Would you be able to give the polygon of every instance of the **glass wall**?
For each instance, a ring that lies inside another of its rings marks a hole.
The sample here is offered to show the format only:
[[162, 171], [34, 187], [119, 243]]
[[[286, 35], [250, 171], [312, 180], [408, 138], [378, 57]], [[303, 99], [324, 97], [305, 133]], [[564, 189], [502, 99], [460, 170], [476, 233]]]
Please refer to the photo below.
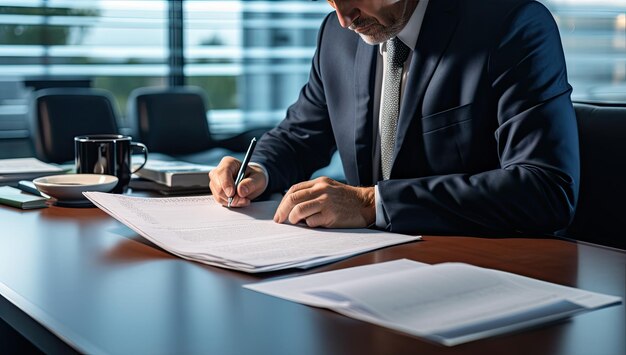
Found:
[[[25, 94], [30, 89], [23, 86], [24, 80], [43, 79], [86, 79], [92, 86], [108, 89], [114, 93], [123, 117], [128, 94], [132, 89], [143, 86], [163, 86], [168, 84], [168, 66], [169, 0], [0, 0], [0, 140], [27, 136]], [[184, 70], [186, 84], [199, 86], [207, 91], [211, 107], [208, 117], [213, 133], [228, 135], [256, 126], [273, 125], [283, 117], [286, 107], [294, 101], [306, 80], [314, 50], [318, 27], [324, 16], [332, 10], [325, 1], [295, 0], [185, 0], [182, 6]], [[626, 102], [626, 0], [541, 0], [553, 13], [561, 31], [575, 100]]]
[[[120, 112], [124, 114], [128, 93], [137, 86], [165, 85], [168, 73], [167, 58], [167, 35], [168, 31], [167, 10], [167, 1], [162, 1], [48, 0], [0, 0], [0, 158], [32, 155], [27, 122], [29, 92], [39, 87], [76, 85], [97, 87], [110, 90], [115, 96]], [[130, 126], [122, 114], [120, 118], [122, 127]]]
[[185, 73], [189, 84], [202, 86], [208, 91], [212, 107], [210, 118], [212, 129], [217, 132], [227, 132], [238, 131], [255, 126], [273, 125], [284, 117], [286, 107], [295, 100], [300, 89], [306, 81], [316, 41], [318, 28], [324, 16], [332, 10], [325, 2], [313, 2], [308, 0], [288, 1], [216, 1], [186, 0], [185, 5], [185, 54], [186, 60]]
[[572, 98], [579, 101], [604, 102], [619, 102], [626, 103], [626, 0], [541, 0], [551, 10], [559, 26], [567, 62], [569, 78], [574, 89]]
[[122, 111], [125, 106], [128, 93], [134, 88], [147, 85], [163, 85], [168, 72], [167, 61], [167, 10], [166, 1], [132, 1], [21, 0], [17, 1], [0, 1], [0, 76], [5, 82], [11, 79], [22, 80], [85, 79], [91, 81], [91, 86], [108, 89], [113, 92]]

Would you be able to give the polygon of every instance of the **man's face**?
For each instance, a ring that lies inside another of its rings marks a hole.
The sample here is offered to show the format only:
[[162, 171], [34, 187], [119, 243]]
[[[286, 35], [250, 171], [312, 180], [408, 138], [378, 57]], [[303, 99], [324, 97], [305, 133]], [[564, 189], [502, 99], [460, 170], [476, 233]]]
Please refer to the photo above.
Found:
[[397, 35], [407, 23], [420, 0], [327, 0], [331, 6], [335, 9], [340, 23], [342, 27], [352, 30], [359, 34], [364, 41], [369, 44], [379, 44]]

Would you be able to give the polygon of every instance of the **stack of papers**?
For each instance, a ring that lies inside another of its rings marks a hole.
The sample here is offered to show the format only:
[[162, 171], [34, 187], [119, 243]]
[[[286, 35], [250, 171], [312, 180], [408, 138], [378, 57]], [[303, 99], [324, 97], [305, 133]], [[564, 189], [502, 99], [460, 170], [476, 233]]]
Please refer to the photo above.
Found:
[[305, 226], [274, 223], [272, 218], [278, 205], [277, 201], [256, 202], [247, 207], [228, 209], [215, 202], [212, 196], [156, 198], [145, 198], [86, 191], [85, 196], [100, 208], [147, 239], [164, 249], [183, 258], [221, 267], [253, 273], [297, 267], [304, 268], [330, 262], [375, 249], [417, 240], [420, 236], [409, 236], [364, 229], [313, 229]]
[[450, 346], [552, 321], [580, 312], [620, 303], [621, 298], [558, 285], [500, 271], [458, 263], [445, 263], [432, 266], [404, 259], [395, 261], [243, 286], [249, 289], [312, 306], [328, 308], [344, 315], [424, 338]]
[[19, 180], [31, 180], [43, 176], [63, 173], [64, 169], [58, 166], [45, 163], [40, 161], [35, 158], [17, 158], [15, 159], [0, 159], [0, 185], [16, 184]]

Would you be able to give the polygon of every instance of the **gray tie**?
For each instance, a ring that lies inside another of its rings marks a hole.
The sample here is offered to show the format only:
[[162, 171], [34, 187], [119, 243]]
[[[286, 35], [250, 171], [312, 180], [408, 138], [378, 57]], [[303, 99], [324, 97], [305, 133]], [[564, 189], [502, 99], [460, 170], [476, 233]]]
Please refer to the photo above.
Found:
[[397, 126], [400, 108], [400, 95], [403, 66], [408, 56], [410, 49], [400, 40], [396, 36], [386, 42], [387, 56], [386, 55], [387, 63], [385, 73], [385, 80], [382, 92], [381, 128], [381, 162], [383, 178], [386, 180], [390, 178], [394, 148], [397, 130]]

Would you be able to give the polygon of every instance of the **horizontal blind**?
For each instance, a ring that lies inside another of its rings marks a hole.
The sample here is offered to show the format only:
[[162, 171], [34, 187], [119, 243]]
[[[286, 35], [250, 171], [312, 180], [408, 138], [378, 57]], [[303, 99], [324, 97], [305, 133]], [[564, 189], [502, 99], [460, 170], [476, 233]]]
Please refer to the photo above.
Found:
[[564, 49], [570, 82], [574, 88], [572, 96], [573, 100], [599, 102], [626, 102], [626, 0], [541, 0], [551, 11], [559, 27]]
[[92, 86], [104, 88], [113, 92], [123, 112], [128, 94], [133, 88], [149, 85], [163, 85], [164, 79], [168, 74], [167, 57], [167, 1], [134, 1], [30, 0], [7, 1], [0, 0], [0, 78], [6, 81], [12, 78], [19, 81], [31, 78], [50, 78], [83, 77], [92, 81]]
[[[0, 0], [0, 122], [22, 135], [26, 134], [24, 123], [15, 119], [24, 108], [6, 96], [18, 91], [11, 82], [34, 76], [82, 76], [90, 78], [94, 86], [113, 91], [123, 114], [128, 94], [132, 89], [142, 86], [166, 85], [168, 71], [168, 2], [152, 0]], [[332, 10], [325, 1], [293, 0], [240, 1], [234, 0], [185, 0], [183, 8], [185, 73], [188, 84], [202, 86], [208, 93], [211, 104], [209, 116], [213, 132], [227, 134], [255, 126], [276, 124], [284, 115], [285, 109], [296, 99], [302, 85], [306, 82], [319, 26], [324, 16]], [[570, 80], [574, 88], [573, 98], [577, 100], [626, 102], [626, 0], [541, 0], [554, 15], [562, 36]]]
[[185, 72], [188, 83], [203, 87], [208, 91], [211, 104], [210, 120], [213, 131], [218, 132], [240, 131], [255, 126], [271, 126], [283, 118], [287, 107], [296, 99], [301, 88], [307, 80], [315, 48], [318, 30], [323, 18], [333, 9], [324, 1], [297, 0], [283, 1], [212, 1], [186, 0], [185, 5]]

